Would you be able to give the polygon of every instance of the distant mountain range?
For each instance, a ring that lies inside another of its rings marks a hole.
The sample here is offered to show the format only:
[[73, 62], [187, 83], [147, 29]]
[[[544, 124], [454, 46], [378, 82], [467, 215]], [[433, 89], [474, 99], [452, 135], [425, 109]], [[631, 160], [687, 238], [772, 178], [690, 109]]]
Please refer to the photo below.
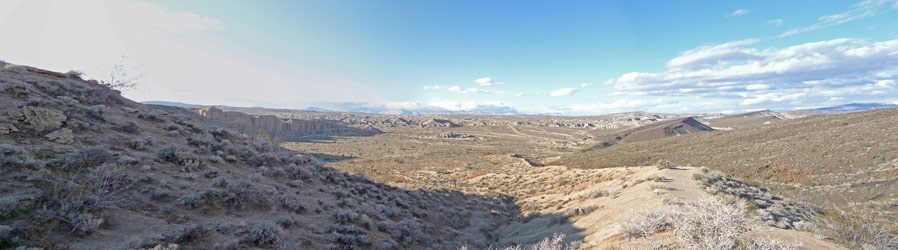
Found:
[[843, 113], [861, 111], [876, 109], [887, 108], [898, 108], [898, 105], [894, 104], [882, 103], [852, 103], [836, 106], [811, 109], [809, 110], [830, 114]]

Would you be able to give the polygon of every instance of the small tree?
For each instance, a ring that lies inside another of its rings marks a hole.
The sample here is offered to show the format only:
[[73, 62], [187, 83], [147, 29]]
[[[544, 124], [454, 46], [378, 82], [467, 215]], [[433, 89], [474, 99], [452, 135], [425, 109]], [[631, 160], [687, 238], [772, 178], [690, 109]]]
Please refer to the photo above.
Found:
[[140, 71], [140, 69], [127, 63], [127, 56], [122, 56], [120, 61], [113, 66], [109, 74], [108, 78], [100, 81], [101, 84], [116, 90], [130, 90], [136, 88], [139, 82], [145, 78], [145, 74]]

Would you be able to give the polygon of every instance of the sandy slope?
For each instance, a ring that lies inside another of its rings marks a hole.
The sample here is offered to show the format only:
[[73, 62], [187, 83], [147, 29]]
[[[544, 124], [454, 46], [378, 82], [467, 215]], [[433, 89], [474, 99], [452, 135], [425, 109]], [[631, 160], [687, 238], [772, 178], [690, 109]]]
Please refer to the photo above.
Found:
[[[548, 186], [557, 188], [518, 200], [523, 208], [541, 208], [534, 211], [544, 215], [533, 219], [513, 223], [499, 228], [504, 242], [533, 242], [556, 233], [564, 233], [568, 236], [566, 241], [582, 240], [584, 244], [592, 249], [604, 249], [621, 246], [641, 246], [628, 243], [622, 236], [622, 223], [633, 213], [660, 209], [664, 206], [677, 206], [676, 202], [693, 202], [709, 195], [692, 179], [692, 175], [700, 172], [698, 168], [686, 167], [659, 170], [655, 167], [612, 168], [588, 170], [573, 169], [557, 166], [538, 168], [527, 174], [534, 178], [546, 178], [543, 182]], [[842, 249], [835, 244], [821, 240], [811, 233], [771, 228], [767, 228], [748, 237], [771, 237], [793, 242], [801, 242], [805, 249]], [[596, 209], [569, 218], [569, 223], [559, 222], [550, 215], [570, 213], [573, 208], [591, 208]], [[617, 191], [617, 195], [580, 199], [584, 194], [605, 190]], [[552, 182], [584, 177], [594, 180], [590, 183], [568, 183], [559, 187]], [[480, 177], [490, 181], [496, 181], [488, 176]], [[663, 177], [663, 181], [656, 181], [658, 176]]]

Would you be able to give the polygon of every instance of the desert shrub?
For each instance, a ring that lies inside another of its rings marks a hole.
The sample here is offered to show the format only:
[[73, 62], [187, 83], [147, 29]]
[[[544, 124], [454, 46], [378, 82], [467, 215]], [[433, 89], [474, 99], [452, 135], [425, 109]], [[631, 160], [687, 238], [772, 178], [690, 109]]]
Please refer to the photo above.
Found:
[[463, 208], [457, 208], [453, 209], [449, 209], [445, 214], [444, 219], [445, 223], [456, 229], [460, 229], [466, 227], [469, 223], [471, 213], [467, 210]]
[[623, 225], [625, 236], [629, 238], [636, 238], [649, 237], [655, 233], [674, 229], [679, 247], [690, 249], [762, 249], [772, 246], [781, 246], [786, 249], [792, 249], [799, 246], [793, 243], [774, 242], [767, 240], [746, 240], [737, 238], [743, 234], [756, 229], [758, 225], [753, 221], [748, 219], [748, 214], [743, 203], [725, 204], [721, 198], [711, 197], [692, 203], [687, 203], [682, 206], [669, 206], [660, 211], [636, 214], [629, 219]]
[[674, 224], [678, 232], [677, 237], [680, 244], [689, 249], [731, 249], [735, 247], [737, 236], [752, 229], [745, 223], [747, 212], [743, 203], [739, 203], [732, 205], [723, 204], [719, 198], [702, 199], [695, 203], [690, 203], [686, 205], [685, 212]]
[[207, 160], [208, 161], [212, 163], [219, 163], [225, 160], [222, 157], [215, 155], [212, 156], [208, 157]]
[[25, 149], [21, 147], [5, 144], [0, 144], [0, 166], [5, 167], [20, 167], [25, 165], [30, 159]]
[[29, 93], [26, 87], [21, 85], [8, 85], [4, 90], [5, 93], [10, 96], [14, 98], [20, 99], [24, 99], [28, 97], [28, 93]]
[[271, 153], [263, 153], [259, 154], [255, 154], [247, 158], [247, 161], [255, 166], [259, 167], [264, 166], [275, 166], [281, 163], [279, 158], [275, 155]]
[[348, 223], [352, 222], [357, 221], [360, 215], [357, 213], [347, 210], [341, 210], [336, 212], [335, 212], [333, 216], [335, 222], [342, 224]]
[[146, 146], [151, 145], [152, 145], [153, 138], [151, 137], [145, 137], [143, 138], [137, 138], [129, 140], [128, 145], [129, 148], [137, 150], [141, 150], [146, 149]]
[[679, 220], [677, 217], [681, 216], [678, 210], [667, 209], [656, 212], [642, 212], [631, 215], [622, 226], [624, 232], [624, 236], [630, 239], [637, 238], [647, 237], [655, 233], [669, 230], [674, 228], [674, 222]]
[[232, 135], [228, 130], [221, 128], [216, 128], [218, 129], [213, 129], [208, 132], [216, 139], [219, 140], [225, 140], [229, 139], [233, 136]]
[[135, 134], [139, 132], [139, 129], [135, 123], [131, 122], [128, 123], [119, 127], [119, 130], [128, 133]]
[[211, 230], [209, 227], [200, 225], [184, 228], [163, 236], [166, 242], [180, 244], [187, 243], [203, 239], [208, 235]]
[[591, 206], [586, 206], [571, 208], [569, 209], [564, 212], [564, 216], [569, 217], [567, 218], [574, 217], [584, 215], [586, 215], [598, 209], [598, 207], [594, 205], [589, 205]]
[[278, 217], [275, 222], [285, 228], [287, 228], [293, 225], [294, 221], [291, 215], [282, 215]]
[[395, 240], [404, 246], [408, 246], [412, 243], [414, 239], [413, 237], [415, 232], [418, 232], [420, 224], [415, 221], [410, 219], [406, 219], [396, 223], [396, 227], [390, 232], [391, 238]]
[[71, 78], [81, 79], [84, 74], [82, 71], [74, 70], [70, 70], [63, 74]]
[[225, 206], [232, 209], [243, 209], [248, 206], [260, 208], [268, 206], [269, 202], [265, 195], [260, 194], [253, 189], [251, 184], [244, 182], [240, 182], [236, 183], [232, 183], [226, 188], [208, 192], [209, 196], [216, 199]]
[[392, 250], [399, 249], [399, 245], [397, 243], [390, 241], [386, 242], [384, 242], [379, 249], [382, 250]]
[[101, 167], [92, 172], [82, 173], [73, 173], [69, 172], [63, 173], [46, 173], [37, 185], [41, 190], [41, 206], [44, 214], [50, 217], [53, 221], [57, 221], [69, 226], [71, 232], [78, 234], [89, 234], [98, 229], [103, 222], [103, 218], [95, 214], [109, 207], [125, 201], [130, 197], [121, 194], [133, 186], [135, 182], [127, 174], [105, 167]]
[[769, 238], [762, 238], [749, 241], [745, 245], [741, 247], [741, 249], [750, 250], [798, 250], [803, 245], [799, 243], [795, 243], [785, 242], [777, 239]]
[[103, 148], [97, 147], [89, 147], [78, 151], [65, 154], [59, 158], [54, 159], [47, 163], [48, 166], [53, 167], [67, 169], [76, 169], [74, 170], [97, 167], [112, 159], [113, 157], [112, 153]]
[[563, 243], [563, 239], [565, 238], [565, 234], [561, 233], [556, 233], [550, 238], [548, 237], [539, 242], [535, 243], [531, 245], [523, 246], [519, 245], [503, 248], [503, 250], [568, 250], [572, 248]]
[[179, 163], [181, 159], [181, 153], [179, 148], [175, 146], [165, 146], [167, 147], [160, 148], [157, 152], [156, 154], [158, 158], [163, 160], [163, 161], [175, 163]]
[[898, 224], [890, 223], [888, 219], [876, 214], [871, 210], [867, 210], [855, 207], [840, 208], [836, 207], [831, 207], [825, 211], [823, 215], [814, 220], [818, 232], [828, 238], [846, 242], [866, 249], [898, 249]]
[[226, 188], [230, 186], [230, 181], [223, 177], [215, 177], [217, 178], [213, 179], [213, 186], [220, 188]]
[[330, 233], [326, 237], [329, 241], [345, 246], [363, 246], [371, 244], [371, 240], [369, 236], [364, 232], [356, 227], [351, 225], [346, 225], [342, 226], [332, 226], [326, 231]]
[[209, 140], [201, 137], [197, 138], [191, 137], [187, 137], [188, 142], [188, 146], [199, 148], [205, 148], [211, 145], [213, 143]]
[[657, 165], [657, 169], [661, 170], [666, 169], [672, 169], [677, 167], [674, 163], [664, 160], [666, 161], [660, 161]]
[[125, 155], [121, 155], [116, 162], [123, 165], [130, 165], [135, 164], [139, 162], [139, 159], [129, 156]]
[[579, 200], [591, 199], [603, 197], [608, 197], [615, 198], [618, 192], [617, 190], [593, 190], [595, 191], [591, 191], [578, 194], [574, 199]]
[[149, 121], [154, 122], [162, 122], [165, 121], [157, 116], [158, 115], [152, 114], [140, 114], [137, 116], [139, 120], [140, 119]]
[[241, 234], [241, 242], [251, 244], [258, 246], [269, 246], [273, 245], [282, 239], [283, 232], [279, 227], [273, 224], [269, 223], [260, 223], [254, 225], [248, 230]]
[[198, 192], [186, 194], [177, 199], [177, 203], [184, 206], [191, 208], [196, 208], [201, 206], [205, 204], [209, 195], [209, 193], [205, 191]]
[[313, 177], [312, 172], [307, 169], [307, 167], [293, 166], [289, 166], [284, 168], [284, 171], [287, 177], [293, 180], [309, 180]]
[[390, 228], [391, 224], [389, 220], [384, 220], [377, 223], [377, 229], [382, 232], [387, 232]]

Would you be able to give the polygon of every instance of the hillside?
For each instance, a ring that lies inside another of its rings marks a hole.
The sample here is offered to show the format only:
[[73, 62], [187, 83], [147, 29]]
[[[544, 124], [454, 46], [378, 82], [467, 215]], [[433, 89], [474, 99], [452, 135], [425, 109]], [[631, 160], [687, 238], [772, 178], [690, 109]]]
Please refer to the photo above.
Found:
[[0, 176], [0, 249], [31, 246], [49, 249], [115, 249], [146, 248], [158, 245], [173, 244], [200, 249], [270, 248], [287, 249], [360, 248], [370, 249], [421, 248], [455, 249], [463, 245], [481, 248], [492, 242], [477, 229], [483, 224], [497, 224], [519, 214], [516, 207], [502, 196], [476, 196], [443, 190], [425, 191], [402, 190], [323, 166], [294, 152], [224, 129], [188, 109], [145, 105], [121, 97], [118, 92], [73, 76], [16, 65], [6, 65], [0, 72]]
[[869, 111], [832, 115], [819, 115], [784, 121], [751, 128], [693, 134], [650, 141], [617, 145], [613, 147], [564, 156], [554, 163], [579, 168], [598, 168], [643, 165], [666, 159], [681, 165], [708, 166], [734, 176], [776, 184], [781, 183], [789, 186], [772, 185], [784, 192], [792, 192], [811, 200], [816, 199], [844, 204], [847, 200], [875, 205], [894, 214], [898, 208], [898, 142], [898, 109], [879, 109]]
[[710, 119], [703, 119], [702, 122], [716, 129], [730, 129], [751, 127], [761, 125], [772, 123], [788, 119], [784, 115], [768, 110], [764, 110], [762, 111], [758, 111], [740, 114], [731, 115]]
[[603, 142], [589, 149], [598, 149], [612, 146], [618, 144], [646, 141], [700, 132], [715, 130], [692, 117], [686, 117], [665, 121], [661, 121], [630, 129], [604, 137]]

